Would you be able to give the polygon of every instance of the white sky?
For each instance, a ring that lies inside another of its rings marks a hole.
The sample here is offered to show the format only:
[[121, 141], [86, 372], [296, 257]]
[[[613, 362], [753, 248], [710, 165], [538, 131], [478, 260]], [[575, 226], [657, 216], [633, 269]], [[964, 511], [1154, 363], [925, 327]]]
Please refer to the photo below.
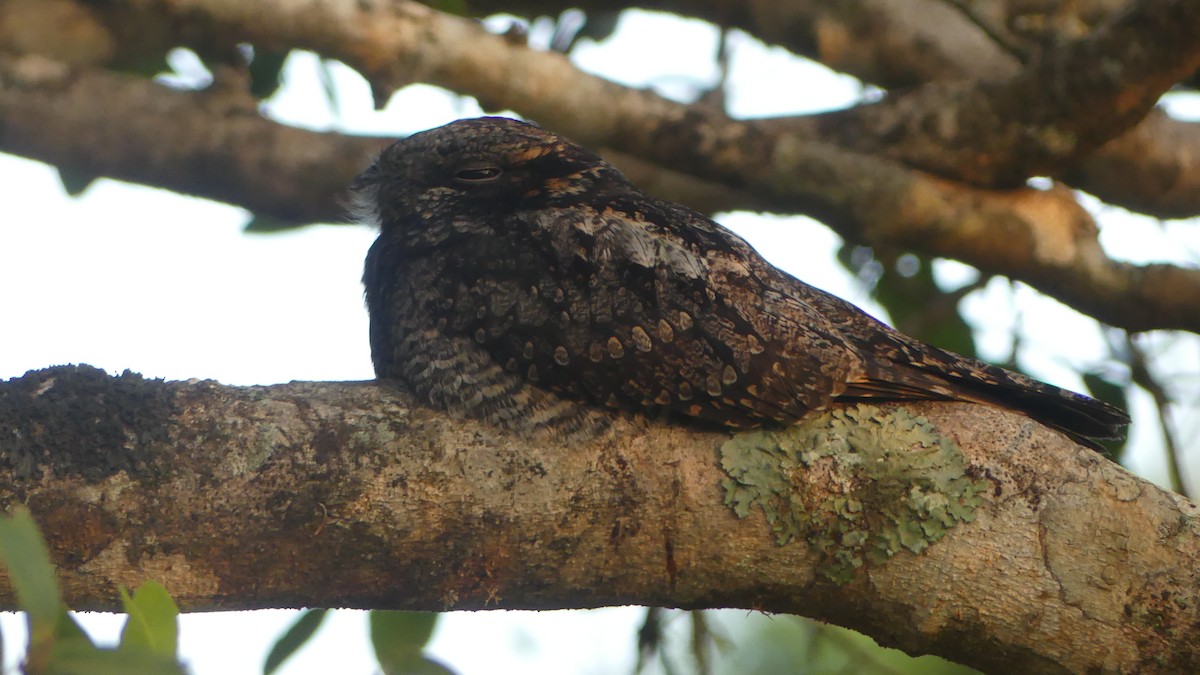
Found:
[[[242, 235], [249, 214], [240, 209], [144, 187], [99, 180], [77, 199], [64, 194], [53, 167], [0, 154], [0, 343], [0, 379], [57, 363], [89, 363], [115, 373], [128, 368], [148, 376], [173, 379], [212, 378], [228, 384], [264, 384], [297, 380], [351, 380], [372, 378], [360, 281], [362, 259], [375, 234], [363, 226], [316, 226], [278, 235]], [[462, 673], [598, 673], [630, 671], [640, 608], [618, 608], [591, 612], [515, 613], [489, 612], [447, 614], [434, 639], [432, 653]], [[1096, 323], [1023, 287], [996, 280], [966, 301], [965, 314], [980, 329], [979, 344], [986, 357], [1003, 358], [1011, 347], [1012, 329], [1019, 314], [1024, 363], [1047, 380], [1080, 389], [1076, 368], [1090, 364], [1104, 352]], [[480, 113], [474, 103], [424, 86], [403, 90], [382, 113], [372, 111], [367, 85], [345, 66], [332, 66], [340, 112], [332, 112], [316, 76], [317, 60], [310, 55], [295, 55], [287, 68], [287, 88], [265, 107], [275, 119], [310, 128], [396, 136]], [[589, 71], [679, 97], [714, 80], [715, 31], [704, 23], [639, 12], [624, 19], [614, 39], [579, 49], [574, 60]], [[855, 82], [739, 35], [733, 41], [731, 110], [743, 116], [808, 112], [852, 104], [861, 93]], [[880, 314], [861, 287], [833, 261], [839, 238], [814, 221], [738, 213], [721, 218], [784, 269]], [[182, 621], [182, 655], [199, 675], [258, 673], [268, 647], [294, 615], [289, 611], [189, 615]], [[1161, 223], [1105, 212], [1103, 241], [1115, 256], [1136, 261], [1169, 260], [1196, 264], [1200, 245], [1195, 223]], [[363, 613], [336, 613], [309, 648], [283, 669], [283, 673], [372, 672]], [[1134, 469], [1155, 480], [1163, 477], [1158, 437], [1145, 395], [1134, 399]], [[1195, 336], [1155, 338], [1153, 345], [1195, 403], [1200, 352]], [[115, 639], [121, 623], [111, 616], [87, 615], [83, 621], [98, 639]], [[973, 270], [949, 261], [936, 267], [940, 280], [957, 285], [974, 278]], [[0, 619], [9, 656], [23, 630], [12, 614]], [[1200, 428], [1184, 425], [1185, 440], [1194, 446]], [[747, 613], [731, 612], [721, 615], [734, 624]], [[179, 58], [179, 69], [189, 71], [187, 58]]]

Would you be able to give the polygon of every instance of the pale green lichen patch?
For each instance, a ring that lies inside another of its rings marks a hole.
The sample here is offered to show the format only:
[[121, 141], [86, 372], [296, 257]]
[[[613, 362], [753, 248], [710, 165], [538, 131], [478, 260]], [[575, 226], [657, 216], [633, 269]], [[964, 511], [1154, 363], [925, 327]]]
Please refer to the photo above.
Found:
[[[752, 431], [736, 435], [721, 447], [721, 464], [728, 477], [723, 482], [727, 504], [743, 519], [757, 506], [764, 514], [780, 545], [802, 538], [823, 557], [825, 574], [835, 581], [847, 582], [864, 563], [882, 563], [903, 550], [919, 554], [960, 522], [970, 522], [990, 484], [969, 474], [967, 461], [954, 443], [937, 432], [927, 419], [899, 406], [888, 410], [863, 404], [825, 414], [781, 431]], [[806, 472], [819, 471], [831, 479], [809, 479]]]

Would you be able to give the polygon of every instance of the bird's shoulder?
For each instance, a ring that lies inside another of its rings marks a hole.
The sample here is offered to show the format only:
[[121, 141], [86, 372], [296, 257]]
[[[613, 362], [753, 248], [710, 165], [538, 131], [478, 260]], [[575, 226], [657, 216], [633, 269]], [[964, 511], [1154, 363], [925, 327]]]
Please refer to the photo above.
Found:
[[676, 203], [653, 198], [633, 189], [610, 189], [581, 194], [559, 195], [536, 207], [520, 211], [513, 216], [527, 227], [532, 237], [552, 250], [560, 259], [580, 261], [605, 266], [626, 266], [654, 271], [684, 280], [707, 280], [714, 274], [734, 273], [746, 277], [755, 271], [757, 256], [744, 240], [706, 216]]

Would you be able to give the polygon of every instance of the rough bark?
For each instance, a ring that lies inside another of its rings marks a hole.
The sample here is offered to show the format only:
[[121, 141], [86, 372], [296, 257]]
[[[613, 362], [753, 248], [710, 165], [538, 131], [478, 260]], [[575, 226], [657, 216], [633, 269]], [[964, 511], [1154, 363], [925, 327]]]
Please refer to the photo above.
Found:
[[[623, 423], [618, 434], [574, 447], [514, 437], [417, 406], [405, 393], [370, 383], [295, 383], [266, 387], [226, 387], [213, 382], [166, 382], [58, 366], [0, 384], [0, 462], [6, 463], [0, 500], [28, 504], [51, 542], [68, 604], [81, 609], [118, 609], [117, 586], [159, 579], [186, 610], [335, 606], [438, 610], [497, 608], [589, 607], [633, 603], [691, 608], [732, 607], [802, 614], [856, 628], [913, 653], [933, 653], [995, 672], [1193, 672], [1200, 668], [1200, 511], [1187, 499], [1167, 493], [1019, 414], [972, 404], [908, 404], [962, 451], [965, 479], [982, 486], [970, 522], [960, 522], [918, 554], [906, 548], [841, 569], [841, 581], [831, 581], [830, 564], [847, 545], [827, 536], [841, 525], [836, 518], [781, 546], [757, 509], [741, 520], [727, 505], [719, 453], [742, 437], [654, 424]], [[804, 504], [862, 502], [858, 517], [870, 519], [892, 480], [846, 481], [852, 451], [832, 454], [788, 476]], [[888, 462], [929, 452], [913, 446]], [[0, 606], [14, 608], [14, 597], [5, 590]]]

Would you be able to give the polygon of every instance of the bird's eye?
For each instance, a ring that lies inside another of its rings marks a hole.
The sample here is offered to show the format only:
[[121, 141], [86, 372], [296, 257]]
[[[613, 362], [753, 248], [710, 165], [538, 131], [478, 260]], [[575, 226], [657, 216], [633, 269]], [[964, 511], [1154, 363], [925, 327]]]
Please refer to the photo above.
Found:
[[494, 166], [469, 166], [458, 169], [454, 174], [455, 180], [465, 183], [481, 183], [490, 181], [499, 177], [503, 171], [499, 168]]

